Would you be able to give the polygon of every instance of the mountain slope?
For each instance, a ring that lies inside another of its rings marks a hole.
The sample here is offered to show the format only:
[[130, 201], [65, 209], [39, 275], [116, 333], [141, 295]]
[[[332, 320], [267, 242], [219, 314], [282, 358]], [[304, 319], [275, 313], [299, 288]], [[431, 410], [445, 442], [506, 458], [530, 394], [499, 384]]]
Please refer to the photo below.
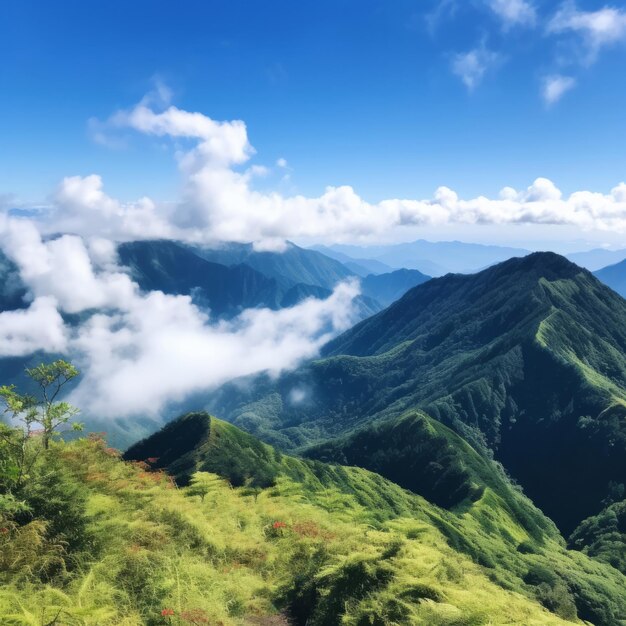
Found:
[[567, 533], [581, 521], [600, 510], [611, 481], [626, 482], [626, 356], [626, 302], [585, 271], [553, 253], [537, 253], [521, 259], [513, 259], [472, 276], [451, 275], [421, 284], [380, 314], [362, 322], [326, 346], [324, 357], [274, 381], [259, 380], [247, 390], [226, 388], [214, 398], [216, 413], [282, 446], [302, 446], [347, 432], [370, 421], [397, 416], [416, 407], [451, 427], [484, 453], [491, 449], [532, 498]]
[[280, 296], [276, 280], [268, 278], [259, 272], [243, 264], [235, 265], [231, 267], [208, 261], [195, 254], [186, 246], [170, 241], [142, 241], [121, 244], [118, 248], [119, 262], [130, 269], [131, 276], [144, 291], [159, 290], [169, 294], [192, 295], [194, 302], [203, 308], [208, 308], [217, 316], [232, 316], [245, 308], [264, 306], [272, 308], [277, 307]]
[[401, 297], [410, 289], [429, 280], [431, 276], [427, 276], [416, 270], [401, 269], [392, 272], [376, 275], [372, 273], [361, 280], [361, 288], [363, 294], [374, 299], [384, 306], [388, 306]]
[[[626, 614], [626, 605], [621, 599], [626, 578], [608, 565], [598, 564], [580, 554], [566, 551], [556, 529], [527, 499], [509, 485], [494, 466], [465, 445], [459, 448], [467, 473], [476, 484], [477, 492], [448, 512], [364, 469], [331, 465], [284, 455], [224, 422], [199, 413], [187, 415], [128, 450], [125, 458], [138, 459], [147, 454], [160, 457], [149, 461], [155, 466], [173, 471], [183, 483], [198, 470], [218, 473], [254, 497], [254, 502], [265, 502], [264, 493], [272, 499], [290, 496], [284, 505], [293, 510], [301, 500], [314, 507], [324, 507], [339, 528], [339, 520], [354, 520], [366, 521], [374, 530], [386, 528], [388, 546], [399, 540], [401, 546], [390, 561], [379, 555], [379, 562], [390, 565], [390, 581], [382, 587], [410, 604], [404, 617], [372, 616], [362, 622], [347, 616], [365, 608], [360, 603], [342, 602], [349, 612], [343, 619], [338, 608], [321, 623], [315, 617], [319, 604], [311, 610], [298, 602], [289, 613], [297, 624], [386, 623], [442, 624], [477, 623], [549, 624], [553, 618], [548, 614], [519, 616], [517, 601], [507, 609], [500, 605], [501, 594], [513, 591], [527, 599], [538, 601], [558, 615], [574, 621], [578, 617], [600, 624], [617, 624]], [[431, 591], [415, 595], [418, 612], [402, 589], [422, 569], [414, 558], [427, 558], [426, 570], [438, 572], [437, 594], [428, 580], [421, 580]], [[458, 445], [458, 437], [424, 416], [414, 415], [408, 421], [414, 425], [425, 419], [427, 428], [437, 428], [437, 435]], [[492, 580], [491, 599], [482, 595], [483, 581], [471, 574], [470, 561]], [[457, 578], [456, 590], [440, 567], [449, 568], [466, 559], [464, 574]], [[416, 451], [429, 457], [446, 466], [447, 454], [439, 454], [435, 446]], [[368, 587], [370, 606], [380, 607], [382, 598], [376, 584]], [[467, 601], [479, 595], [483, 602], [483, 618], [478, 617], [478, 605]], [[304, 590], [317, 577], [310, 572], [297, 596], [302, 599]], [[352, 549], [358, 554], [364, 546], [356, 540]], [[457, 594], [458, 588], [467, 590], [466, 601]], [[369, 533], [360, 541], [371, 542], [374, 536]], [[345, 590], [342, 599], [351, 597]], [[424, 597], [435, 601], [423, 603]]]
[[623, 297], [626, 297], [626, 260], [623, 260], [615, 264], [608, 266], [594, 272], [594, 275], [601, 281]]
[[335, 250], [331, 247], [321, 245], [317, 245], [310, 248], [338, 261], [359, 276], [365, 277], [371, 274], [382, 274], [394, 271], [394, 268], [374, 259], [362, 258], [356, 260], [352, 257]]
[[26, 294], [25, 286], [21, 280], [17, 266], [0, 250], [0, 311], [13, 310], [21, 308], [25, 306], [24, 298]]
[[356, 275], [340, 263], [316, 251], [301, 248], [292, 243], [288, 243], [286, 249], [280, 252], [256, 251], [252, 244], [240, 244], [230, 243], [214, 249], [196, 247], [192, 248], [195, 253], [207, 260], [229, 266], [244, 263], [269, 278], [275, 279], [280, 287], [286, 290], [299, 283], [331, 289], [339, 282]]

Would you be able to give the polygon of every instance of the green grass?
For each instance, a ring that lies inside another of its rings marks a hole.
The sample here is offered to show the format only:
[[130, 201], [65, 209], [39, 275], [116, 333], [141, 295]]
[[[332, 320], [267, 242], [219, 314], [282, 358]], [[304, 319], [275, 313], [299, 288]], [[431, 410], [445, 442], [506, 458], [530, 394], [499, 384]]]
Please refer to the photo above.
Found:
[[[121, 625], [160, 624], [280, 624], [288, 611], [311, 624], [555, 624], [566, 622], [543, 608], [523, 583], [497, 579], [493, 567], [481, 566], [452, 546], [444, 528], [447, 523], [476, 540], [482, 532], [476, 517], [457, 519], [398, 489], [405, 512], [399, 516], [387, 507], [385, 522], [344, 488], [330, 488], [306, 471], [303, 483], [279, 476], [275, 486], [252, 494], [246, 487], [236, 489], [214, 474], [203, 500], [175, 487], [164, 474], [147, 471], [141, 464], [121, 462], [98, 441], [80, 440], [53, 450], [72, 479], [82, 484], [86, 494], [85, 516], [92, 547], [82, 553], [75, 567], [43, 583], [27, 573], [2, 578], [0, 590], [0, 623], [39, 626], [57, 618], [57, 624]], [[365, 470], [346, 468], [346, 480], [356, 489], [377, 493], [390, 486]], [[522, 571], [539, 556], [518, 556], [513, 545], [510, 549]], [[554, 555], [565, 566], [568, 557], [557, 544]], [[160, 615], [165, 608], [174, 610], [174, 617]], [[514, 541], [526, 536], [523, 531], [518, 531]], [[492, 509], [493, 503], [485, 500], [482, 506]]]

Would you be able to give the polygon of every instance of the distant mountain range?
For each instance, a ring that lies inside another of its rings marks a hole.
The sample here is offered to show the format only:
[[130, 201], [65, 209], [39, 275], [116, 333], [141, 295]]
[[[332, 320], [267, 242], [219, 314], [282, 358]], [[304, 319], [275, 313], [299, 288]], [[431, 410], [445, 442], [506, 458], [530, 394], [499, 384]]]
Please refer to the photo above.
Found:
[[378, 275], [368, 275], [363, 278], [340, 262], [314, 250], [307, 250], [290, 243], [283, 252], [255, 251], [251, 244], [228, 244], [218, 248], [204, 248], [167, 241], [142, 241], [122, 244], [118, 248], [119, 262], [129, 268], [132, 277], [143, 290], [160, 290], [166, 293], [190, 295], [195, 303], [203, 309], [210, 309], [213, 315], [226, 318], [234, 316], [246, 308], [266, 307], [276, 309], [294, 305], [308, 297], [327, 298], [339, 282], [349, 279], [361, 279], [363, 294], [356, 299], [361, 320], [374, 314], [402, 295], [410, 288], [431, 278], [415, 270], [400, 270]]
[[626, 249], [614, 250], [610, 250], [600, 248], [582, 252], [574, 253], [566, 255], [568, 259], [580, 266], [594, 272], [607, 266], [615, 264], [626, 259]]
[[594, 275], [605, 284], [618, 293], [623, 297], [626, 297], [626, 259], [613, 265], [606, 267], [594, 272]]
[[358, 264], [372, 263], [382, 263], [384, 267], [415, 269], [431, 276], [440, 276], [451, 272], [472, 273], [508, 259], [529, 254], [528, 250], [517, 248], [467, 243], [457, 241], [447, 242], [430, 242], [423, 239], [408, 243], [363, 247], [347, 245], [334, 245], [327, 248], [318, 246], [314, 248], [328, 255], [336, 255], [340, 258], [348, 257]]

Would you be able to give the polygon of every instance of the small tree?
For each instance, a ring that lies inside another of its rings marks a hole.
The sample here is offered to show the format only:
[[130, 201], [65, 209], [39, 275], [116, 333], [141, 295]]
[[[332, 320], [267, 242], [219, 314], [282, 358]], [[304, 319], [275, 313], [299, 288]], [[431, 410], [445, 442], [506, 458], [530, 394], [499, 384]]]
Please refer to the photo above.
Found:
[[[37, 425], [41, 430], [43, 446], [46, 451], [49, 447], [50, 439], [80, 411], [65, 401], [57, 401], [59, 394], [65, 385], [80, 374], [75, 366], [63, 360], [58, 360], [48, 364], [41, 364], [34, 368], [30, 368], [26, 370], [27, 375], [39, 385], [40, 397], [27, 394], [23, 395], [17, 392], [14, 385], [0, 387], [0, 396], [6, 404], [5, 412], [24, 423], [26, 437], [30, 437], [35, 432]], [[82, 430], [82, 425], [76, 423], [72, 425], [72, 430]]]
[[190, 495], [195, 495], [200, 496], [202, 502], [206, 496], [210, 492], [219, 481], [219, 478], [209, 472], [197, 471], [191, 477], [190, 484], [187, 491]]

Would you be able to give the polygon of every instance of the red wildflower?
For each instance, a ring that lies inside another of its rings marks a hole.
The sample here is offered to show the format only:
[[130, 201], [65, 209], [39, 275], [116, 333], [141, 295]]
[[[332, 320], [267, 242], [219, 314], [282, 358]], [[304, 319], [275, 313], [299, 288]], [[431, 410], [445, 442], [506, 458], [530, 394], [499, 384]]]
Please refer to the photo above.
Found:
[[1, 527], [3, 528], [0, 528], [0, 534], [5, 534], [9, 533], [9, 529], [5, 527]]
[[176, 614], [175, 613], [174, 609], [170, 608], [165, 608], [161, 611], [161, 615], [165, 617], [166, 616], [173, 616]]
[[159, 459], [159, 457], [150, 457], [146, 459], [146, 462], [152, 464], [156, 463]]
[[286, 523], [281, 521], [275, 521], [273, 524], [273, 528], [276, 529], [284, 528], [286, 527]]

